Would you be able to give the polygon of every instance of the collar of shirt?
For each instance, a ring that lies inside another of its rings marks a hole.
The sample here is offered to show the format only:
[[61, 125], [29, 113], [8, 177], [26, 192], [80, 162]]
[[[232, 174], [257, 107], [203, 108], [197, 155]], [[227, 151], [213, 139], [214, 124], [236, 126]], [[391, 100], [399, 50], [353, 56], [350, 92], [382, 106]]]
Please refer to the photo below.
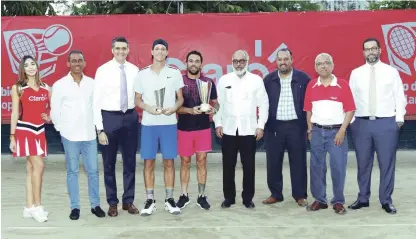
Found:
[[250, 76], [251, 73], [247, 71], [246, 71], [244, 75], [243, 76], [243, 77], [238, 76], [237, 73], [233, 72], [231, 75], [235, 85], [237, 86], [241, 84], [241, 83], [245, 81], [252, 76]]
[[[208, 80], [207, 77], [206, 77], [201, 73], [199, 77], [200, 78], [196, 78], [204, 81]], [[197, 79], [189, 78], [189, 77], [187, 73], [186, 73], [182, 75], [184, 78], [191, 80], [195, 80]]]
[[[151, 66], [151, 64], [148, 69], [151, 74], [162, 78], [169, 77], [171, 76], [167, 73], [170, 73], [170, 70], [172, 70], [171, 66], [170, 68], [166, 63], [163, 68], [161, 68], [159, 72], [154, 71]], [[169, 75], [166, 75], [167, 74]]]
[[293, 68], [290, 73], [287, 77], [283, 77], [281, 76], [279, 71], [276, 72], [278, 72], [278, 76], [280, 79], [280, 80], [284, 79], [288, 79], [291, 80], [293, 75]]
[[[337, 82], [337, 78], [336, 76], [332, 74], [332, 79], [330, 85], [331, 86], [339, 86]], [[318, 77], [317, 81], [313, 87], [318, 86], [324, 85], [323, 84], [320, 79], [320, 77]]]
[[[70, 71], [69, 73], [68, 73], [66, 78], [71, 81], [71, 82], [76, 83], [74, 78], [72, 74], [71, 73]], [[83, 72], [82, 75], [81, 79], [80, 84], [84, 81], [82, 80], [85, 79], [85, 76]]]
[[120, 64], [120, 63], [115, 60], [115, 58], [113, 58], [111, 62], [115, 65], [118, 65], [116, 66], [120, 68], [121, 65], [123, 65], [125, 69], [126, 66], [127, 68], [127, 63], [126, 65], [127, 61], [126, 59], [123, 64]]
[[372, 65], [367, 62], [366, 61], [365, 65], [367, 68], [371, 68], [373, 66], [376, 68], [380, 67], [382, 64], [380, 60], [379, 60], [373, 65]]
[[156, 87], [157, 85], [157, 88], [164, 87], [168, 79], [172, 77], [171, 72], [172, 68], [168, 67], [170, 66], [165, 65], [159, 72], [154, 71], [151, 67], [151, 66], [148, 67], [146, 72], [142, 72], [144, 73], [146, 78], [152, 79], [153, 82]]

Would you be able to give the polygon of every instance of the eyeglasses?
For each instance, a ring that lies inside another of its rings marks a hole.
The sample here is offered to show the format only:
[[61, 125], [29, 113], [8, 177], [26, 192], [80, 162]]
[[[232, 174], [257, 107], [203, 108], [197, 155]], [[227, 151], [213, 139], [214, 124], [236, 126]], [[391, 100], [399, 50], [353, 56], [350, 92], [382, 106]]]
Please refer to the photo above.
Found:
[[379, 50], [379, 47], [373, 47], [371, 48], [364, 48], [364, 51], [367, 52], [375, 52]]
[[239, 59], [235, 59], [231, 62], [236, 65], [239, 64], [244, 64], [248, 61], [244, 59], [237, 60]]
[[328, 61], [324, 61], [326, 62], [318, 62], [315, 64], [318, 68], [319, 67], [323, 65], [328, 66], [332, 65], [332, 63]]

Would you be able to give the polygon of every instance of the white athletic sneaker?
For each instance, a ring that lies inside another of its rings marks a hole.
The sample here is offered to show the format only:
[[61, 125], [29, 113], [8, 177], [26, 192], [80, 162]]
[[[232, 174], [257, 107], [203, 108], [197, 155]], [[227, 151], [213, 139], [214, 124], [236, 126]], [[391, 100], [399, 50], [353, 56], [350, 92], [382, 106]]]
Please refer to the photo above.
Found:
[[33, 207], [30, 211], [32, 217], [38, 222], [46, 222], [48, 219], [45, 211], [44, 210], [43, 206], [36, 206], [38, 207]]
[[174, 215], [180, 214], [181, 211], [180, 210], [176, 205], [176, 204], [173, 198], [168, 198], [170, 199], [165, 199], [165, 210], [172, 214], [176, 214]]
[[[24, 207], [23, 213], [23, 217], [26, 218], [32, 218], [31, 211], [34, 207], [34, 206], [33, 204], [31, 208]], [[45, 212], [45, 213], [47, 217], [49, 213], [46, 211]]]
[[141, 210], [141, 214], [139, 215], [144, 216], [148, 216], [152, 214], [153, 212], [157, 210], [156, 205], [156, 201], [152, 199], [147, 199], [145, 203], [145, 205], [143, 209]]

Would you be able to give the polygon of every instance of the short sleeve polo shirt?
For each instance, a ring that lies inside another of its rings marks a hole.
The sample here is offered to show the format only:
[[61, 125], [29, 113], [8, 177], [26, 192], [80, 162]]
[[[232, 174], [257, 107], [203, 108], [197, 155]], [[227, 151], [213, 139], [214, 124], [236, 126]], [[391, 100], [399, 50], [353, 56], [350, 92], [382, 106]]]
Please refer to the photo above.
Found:
[[[156, 102], [155, 91], [160, 89], [165, 88], [165, 92], [163, 104], [163, 108], [174, 107], [176, 102], [176, 92], [184, 86], [183, 80], [181, 72], [177, 69], [170, 66], [166, 65], [160, 72], [159, 74], [153, 71], [150, 66], [144, 68], [140, 70], [135, 81], [135, 92], [141, 94], [144, 103], [151, 106], [156, 106]], [[142, 121], [142, 125], [150, 126], [153, 125], [168, 125], [177, 124], [177, 120], [176, 113], [168, 116], [163, 114], [159, 115], [153, 115], [147, 112], [148, 111], [143, 111]]]
[[[192, 114], [178, 114], [178, 129], [184, 131], [191, 131], [202, 130], [207, 129], [211, 127], [209, 116], [208, 114], [190, 115]], [[186, 74], [183, 75], [184, 85], [183, 92], [184, 100], [183, 107], [190, 108], [196, 107], [201, 105], [201, 101], [199, 95], [197, 84], [195, 79], [190, 79]], [[212, 84], [211, 92], [210, 97], [211, 100], [216, 100], [217, 98], [216, 86], [212, 79], [208, 78], [202, 75], [199, 79], [205, 82], [211, 82]]]
[[320, 80], [320, 78], [313, 80], [308, 84], [305, 96], [304, 111], [308, 111], [312, 112], [311, 122], [321, 125], [338, 125], [343, 123], [345, 116], [345, 112], [355, 111], [356, 109], [352, 93], [348, 83], [345, 80], [337, 79], [334, 75], [332, 81], [329, 86], [325, 87]]

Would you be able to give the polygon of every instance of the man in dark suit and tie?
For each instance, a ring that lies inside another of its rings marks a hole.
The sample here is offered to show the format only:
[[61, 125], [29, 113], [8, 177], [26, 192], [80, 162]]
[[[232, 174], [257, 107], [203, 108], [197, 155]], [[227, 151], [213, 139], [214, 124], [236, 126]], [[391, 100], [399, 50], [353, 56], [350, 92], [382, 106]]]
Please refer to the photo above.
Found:
[[118, 149], [120, 145], [123, 162], [123, 176], [124, 192], [122, 198], [122, 209], [127, 211], [131, 214], [138, 214], [139, 210], [133, 204], [135, 193], [136, 155], [138, 144], [138, 115], [135, 109], [135, 103], [134, 82], [139, 70], [136, 66], [126, 60], [129, 50], [129, 44], [126, 38], [122, 37], [113, 38], [112, 47], [113, 59], [100, 66], [96, 72], [93, 99], [94, 122], [96, 126], [98, 138], [102, 151], [104, 170], [104, 179], [106, 191], [106, 197], [109, 205], [108, 216], [113, 217], [118, 216], [118, 202], [115, 167]]
[[285, 149], [288, 151], [289, 158], [292, 192], [292, 196], [300, 207], [307, 207], [307, 167], [306, 160], [307, 126], [306, 115], [303, 110], [305, 93], [310, 77], [305, 73], [292, 67], [293, 60], [291, 50], [284, 48], [277, 51], [277, 70], [267, 75], [264, 80], [265, 87], [269, 98], [269, 116], [265, 128], [265, 138], [267, 162], [267, 181], [271, 196], [262, 202], [265, 204], [271, 204], [283, 201], [283, 184], [282, 167]]

